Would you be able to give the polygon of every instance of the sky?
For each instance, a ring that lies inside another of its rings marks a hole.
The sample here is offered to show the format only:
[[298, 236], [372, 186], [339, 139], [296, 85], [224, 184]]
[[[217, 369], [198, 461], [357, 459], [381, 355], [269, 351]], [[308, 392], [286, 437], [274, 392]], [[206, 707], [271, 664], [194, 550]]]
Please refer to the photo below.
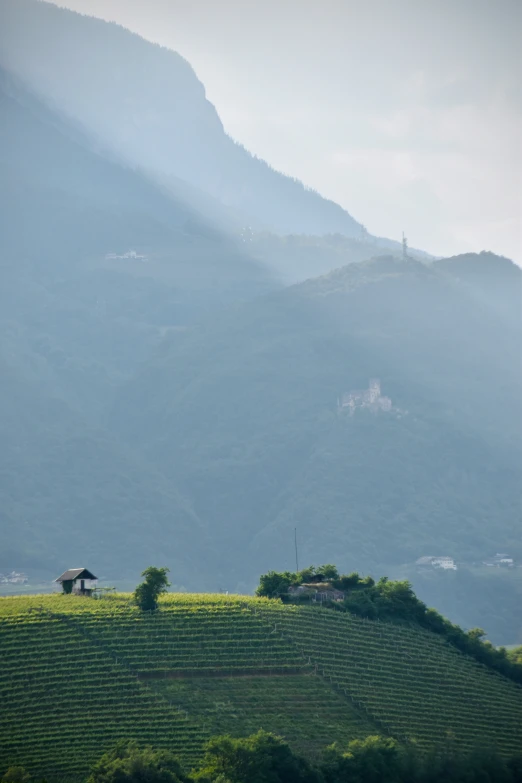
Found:
[[440, 256], [485, 249], [504, 254], [522, 264], [522, 63], [521, 58], [522, 2], [514, 0], [219, 0], [59, 0], [56, 4], [119, 23], [150, 40], [176, 50], [191, 63], [229, 134], [277, 169], [295, 177], [342, 205], [373, 234], [400, 239], [403, 230], [411, 244]]

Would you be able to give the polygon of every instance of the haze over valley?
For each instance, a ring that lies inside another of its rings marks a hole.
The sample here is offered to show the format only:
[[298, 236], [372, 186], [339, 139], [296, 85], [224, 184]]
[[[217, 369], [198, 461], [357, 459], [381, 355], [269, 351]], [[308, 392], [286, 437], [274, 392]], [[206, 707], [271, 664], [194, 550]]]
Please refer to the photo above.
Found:
[[[521, 494], [521, 258], [509, 259], [477, 244], [474, 252], [436, 256], [431, 243], [401, 241], [402, 225], [388, 238], [367, 231], [353, 197], [354, 215], [301, 180], [285, 175], [228, 134], [199, 77], [184, 57], [118, 25], [34, 0], [0, 0], [0, 164], [2, 175], [0, 223], [0, 343], [2, 422], [0, 462], [0, 572], [27, 572], [32, 583], [48, 583], [67, 566], [86, 562], [107, 581], [135, 583], [145, 562], [169, 563], [178, 589], [252, 592], [262, 571], [294, 569], [296, 533], [300, 562], [336, 562], [343, 570], [410, 578], [421, 597], [467, 628], [483, 624], [497, 645], [522, 642], [519, 606], [522, 591]], [[423, 567], [419, 558], [449, 558], [455, 568]], [[510, 567], [488, 566], [500, 552]], [[373, 194], [376, 201], [390, 197], [384, 189]], [[307, 128], [294, 124], [296, 142]]]
[[522, 783], [522, 273], [517, 29], [522, 6], [514, 0], [424, 0], [237, 2], [233, 0], [0, 0], [0, 783]]

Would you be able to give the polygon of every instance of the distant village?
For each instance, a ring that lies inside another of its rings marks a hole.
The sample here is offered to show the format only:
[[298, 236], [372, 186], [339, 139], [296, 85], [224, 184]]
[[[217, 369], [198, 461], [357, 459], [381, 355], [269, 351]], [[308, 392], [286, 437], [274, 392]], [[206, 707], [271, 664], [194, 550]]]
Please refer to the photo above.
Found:
[[115, 259], [124, 260], [136, 260], [144, 262], [148, 261], [148, 257], [145, 255], [137, 253], [135, 250], [130, 250], [122, 254], [118, 254], [113, 252], [105, 254], [105, 260], [117, 260]]
[[423, 556], [416, 560], [415, 564], [420, 570], [431, 569], [455, 571], [458, 570], [458, 565], [471, 566], [484, 566], [494, 568], [509, 568], [522, 567], [522, 564], [517, 564], [514, 558], [506, 553], [496, 553], [494, 556], [477, 563], [461, 563], [457, 564], [453, 558], [449, 556]]
[[13, 570], [9, 573], [5, 574], [0, 572], [0, 584], [27, 584], [29, 581], [28, 576], [22, 572], [18, 572]]

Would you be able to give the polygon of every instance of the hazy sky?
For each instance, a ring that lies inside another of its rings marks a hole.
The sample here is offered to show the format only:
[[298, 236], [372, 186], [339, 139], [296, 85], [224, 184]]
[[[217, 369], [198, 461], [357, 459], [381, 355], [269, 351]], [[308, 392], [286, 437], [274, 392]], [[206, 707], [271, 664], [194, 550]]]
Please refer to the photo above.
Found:
[[278, 169], [296, 177], [342, 205], [374, 234], [399, 238], [403, 229], [413, 245], [440, 255], [488, 248], [522, 261], [522, 161], [521, 157], [522, 115], [520, 42], [522, 26], [522, 1], [511, 0], [60, 0], [57, 4], [117, 22], [182, 54], [193, 66], [230, 135]]

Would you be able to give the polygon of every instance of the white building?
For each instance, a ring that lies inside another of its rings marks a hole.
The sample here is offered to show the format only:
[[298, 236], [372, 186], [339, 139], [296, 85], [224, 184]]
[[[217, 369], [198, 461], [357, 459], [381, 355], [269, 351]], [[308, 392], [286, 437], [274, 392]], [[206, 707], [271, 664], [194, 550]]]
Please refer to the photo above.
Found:
[[416, 561], [416, 565], [420, 566], [429, 567], [446, 570], [457, 570], [457, 567], [452, 557], [446, 556], [423, 556]]

